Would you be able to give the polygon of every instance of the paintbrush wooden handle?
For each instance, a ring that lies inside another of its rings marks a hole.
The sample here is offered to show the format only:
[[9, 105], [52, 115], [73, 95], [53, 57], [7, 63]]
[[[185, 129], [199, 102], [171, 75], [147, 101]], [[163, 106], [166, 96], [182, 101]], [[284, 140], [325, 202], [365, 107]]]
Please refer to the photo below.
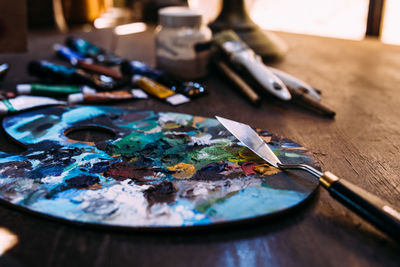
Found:
[[366, 220], [385, 233], [390, 237], [400, 243], [400, 212], [398, 211], [389, 204], [372, 194], [344, 179], [340, 179], [331, 173], [326, 171], [320, 179], [321, 184], [328, 190], [331, 196]]
[[317, 112], [321, 114], [330, 118], [334, 118], [335, 114], [336, 114], [334, 111], [327, 107], [323, 105], [318, 101], [309, 96], [306, 92], [302, 92], [301, 88], [297, 90], [289, 86], [287, 86], [288, 89], [292, 96], [292, 101], [304, 107]]
[[231, 82], [247, 97], [249, 101], [255, 105], [259, 105], [261, 101], [261, 100], [259, 96], [242, 78], [237, 74], [226, 64], [222, 61], [220, 60], [215, 62], [215, 63], [220, 71], [227, 77], [228, 77]]

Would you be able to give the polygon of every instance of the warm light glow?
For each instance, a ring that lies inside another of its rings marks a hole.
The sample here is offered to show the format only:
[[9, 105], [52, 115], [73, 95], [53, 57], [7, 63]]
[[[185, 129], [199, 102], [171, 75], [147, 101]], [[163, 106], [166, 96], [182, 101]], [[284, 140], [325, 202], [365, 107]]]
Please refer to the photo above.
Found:
[[[246, 0], [248, 10], [252, 19], [264, 29], [290, 32], [348, 39], [361, 40], [365, 37], [369, 0], [300, 0]], [[399, 29], [400, 21], [400, 0], [385, 0], [385, 6], [381, 40], [386, 43], [395, 44], [400, 44], [400, 33]], [[191, 8], [202, 11], [206, 17], [205, 21], [209, 22], [214, 20], [219, 12], [222, 0], [188, 0], [188, 3]]]
[[107, 28], [112, 27], [114, 24], [114, 20], [113, 18], [101, 17], [94, 20], [94, 27], [98, 29]]
[[294, 0], [255, 0], [249, 8], [251, 16], [255, 22], [265, 29], [300, 33], [341, 38], [359, 40], [363, 39], [365, 34], [369, 0], [354, 0], [350, 1], [346, 0], [304, 0], [300, 1]]
[[208, 23], [214, 20], [220, 12], [221, 10], [221, 0], [188, 0], [188, 4], [190, 8], [200, 11], [203, 15], [204, 21], [204, 23]]
[[382, 42], [392, 44], [399, 44], [400, 46], [400, 28], [399, 30], [400, 24], [400, 1], [398, 0], [386, 0], [385, 2], [384, 17], [381, 38]]
[[133, 23], [117, 26], [114, 30], [115, 34], [118, 35], [125, 35], [137, 33], [145, 31], [147, 28], [146, 24], [141, 22], [136, 22], [138, 23]]
[[18, 243], [18, 237], [7, 229], [5, 228], [0, 228], [0, 256], [13, 247]]
[[131, 21], [132, 16], [131, 15], [131, 10], [127, 8], [110, 8], [98, 18], [94, 20], [94, 27], [99, 29], [106, 28], [111, 28], [116, 26], [117, 25], [125, 24]]

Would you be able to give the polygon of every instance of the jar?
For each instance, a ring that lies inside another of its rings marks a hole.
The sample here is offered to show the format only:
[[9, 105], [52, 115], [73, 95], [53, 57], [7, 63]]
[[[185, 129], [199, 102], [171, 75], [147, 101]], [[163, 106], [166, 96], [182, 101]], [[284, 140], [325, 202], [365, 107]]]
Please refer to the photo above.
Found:
[[156, 29], [155, 35], [156, 45], [156, 60], [157, 68], [161, 69], [170, 74], [185, 79], [197, 79], [203, 77], [207, 74], [208, 65], [210, 50], [210, 43], [212, 35], [211, 30], [206, 26], [202, 24], [202, 14], [198, 11], [193, 10], [187, 7], [167, 7], [159, 10], [159, 25]]

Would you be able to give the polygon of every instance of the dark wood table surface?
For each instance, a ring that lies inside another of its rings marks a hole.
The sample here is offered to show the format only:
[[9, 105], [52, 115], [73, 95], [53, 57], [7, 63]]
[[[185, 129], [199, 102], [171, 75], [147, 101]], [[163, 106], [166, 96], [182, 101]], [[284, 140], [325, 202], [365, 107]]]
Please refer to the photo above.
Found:
[[[345, 178], [384, 199], [399, 209], [400, 203], [400, 46], [385, 45], [375, 40], [353, 41], [283, 33], [278, 34], [289, 46], [289, 51], [284, 61], [273, 65], [290, 73], [322, 90], [323, 102], [337, 112], [335, 120], [327, 119], [300, 108], [271, 99], [265, 99], [259, 108], [252, 106], [223, 79], [212, 73], [204, 82], [210, 90], [210, 94], [189, 104], [173, 107], [153, 99], [120, 103], [115, 105], [133, 108], [181, 112], [212, 117], [218, 115], [247, 123], [294, 140], [309, 149], [320, 162], [323, 169]], [[400, 266], [400, 246], [330, 197], [326, 191], [321, 189], [314, 197], [299, 209], [281, 217], [211, 231], [189, 232], [126, 232], [95, 230], [61, 223], [34, 216], [0, 205], [0, 225], [18, 236], [18, 244], [0, 257], [0, 266], [342, 266]], [[17, 83], [33, 81], [26, 71], [27, 62], [36, 59], [54, 59], [52, 45], [56, 42], [63, 43], [66, 35], [45, 33], [31, 33], [29, 39], [29, 49], [28, 53], [0, 55], [0, 62], [9, 62], [11, 68], [3, 84], [3, 89], [13, 89]], [[143, 33], [119, 37], [116, 43], [116, 53], [126, 58], [141, 60], [154, 65], [154, 47], [152, 30]], [[111, 30], [73, 33], [108, 48], [113, 44]], [[0, 150], [8, 152], [19, 152], [2, 132], [0, 136]]]

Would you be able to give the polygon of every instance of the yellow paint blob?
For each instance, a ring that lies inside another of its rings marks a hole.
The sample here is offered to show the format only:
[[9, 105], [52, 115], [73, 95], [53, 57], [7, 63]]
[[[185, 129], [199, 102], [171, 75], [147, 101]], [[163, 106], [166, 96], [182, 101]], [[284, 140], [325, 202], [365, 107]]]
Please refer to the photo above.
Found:
[[267, 164], [262, 164], [254, 167], [254, 170], [258, 173], [265, 176], [266, 175], [272, 175], [276, 174], [280, 172], [280, 169], [274, 167]]
[[245, 150], [239, 152], [239, 156], [245, 160], [246, 161], [258, 161], [262, 160], [262, 159], [250, 150], [249, 149], [245, 149]]
[[132, 163], [137, 161], [138, 159], [138, 157], [132, 157], [129, 161], [129, 163]]
[[167, 130], [174, 129], [182, 127], [183, 126], [174, 122], [168, 122], [164, 124], [163, 128]]
[[180, 163], [176, 165], [171, 167], [166, 167], [170, 170], [176, 172], [172, 175], [177, 179], [188, 179], [192, 177], [196, 172], [196, 171], [195, 167], [192, 164]]

